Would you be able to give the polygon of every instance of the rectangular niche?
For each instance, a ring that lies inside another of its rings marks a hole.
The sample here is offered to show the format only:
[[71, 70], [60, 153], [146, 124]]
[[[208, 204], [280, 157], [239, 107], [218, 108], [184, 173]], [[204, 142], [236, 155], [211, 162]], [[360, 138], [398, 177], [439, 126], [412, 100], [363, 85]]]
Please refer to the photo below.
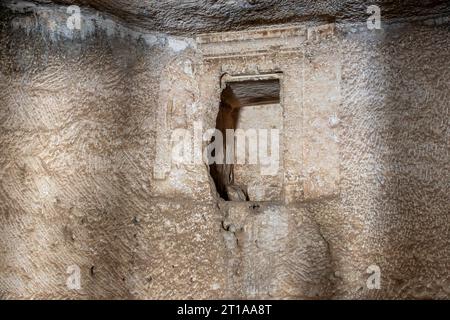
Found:
[[[233, 76], [225, 75], [222, 79], [221, 102], [215, 127], [222, 132], [224, 137], [224, 143], [229, 146], [226, 142], [226, 129], [233, 129], [238, 137], [234, 137], [234, 160], [233, 164], [228, 163], [211, 165], [211, 174], [215, 182], [217, 191], [223, 199], [230, 201], [281, 201], [283, 186], [282, 136], [283, 126], [283, 110], [281, 102], [282, 90], [281, 91], [282, 73], [248, 76]], [[264, 170], [260, 157], [260, 151], [272, 158], [271, 170]], [[243, 159], [243, 141], [245, 141], [245, 163]], [[262, 136], [266, 137], [267, 145], [262, 142]], [[273, 134], [277, 136], [278, 140], [273, 140]], [[252, 154], [250, 144], [254, 146]], [[277, 143], [278, 147], [274, 147], [273, 143]], [[277, 156], [273, 155], [276, 150]], [[225, 146], [225, 155], [227, 151]]]

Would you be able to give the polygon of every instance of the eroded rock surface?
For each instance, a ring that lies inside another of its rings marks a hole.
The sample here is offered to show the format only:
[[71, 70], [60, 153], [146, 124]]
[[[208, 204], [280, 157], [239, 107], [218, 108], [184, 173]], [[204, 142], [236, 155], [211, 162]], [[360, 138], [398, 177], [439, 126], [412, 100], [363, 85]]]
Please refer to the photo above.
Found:
[[[386, 2], [385, 14], [388, 19], [381, 30], [368, 30], [365, 23], [354, 23], [364, 7], [354, 2], [255, 1], [253, 5], [243, 1], [148, 1], [89, 1], [40, 1], [19, 10], [16, 3], [0, 9], [0, 298], [284, 298], [288, 299], [353, 298], [448, 298], [450, 294], [450, 175], [450, 117], [448, 103], [450, 99], [450, 41], [448, 7], [441, 1], [421, 2], [420, 6], [407, 5], [402, 9]], [[179, 163], [170, 163], [171, 135], [178, 129], [195, 146], [196, 129], [215, 128], [224, 76], [275, 76], [281, 78], [281, 158], [277, 179], [261, 178], [262, 201], [223, 201], [217, 194], [206, 164], [196, 152]], [[82, 4], [81, 30], [73, 30], [67, 27], [67, 3]], [[75, 265], [81, 269], [81, 289], [67, 287], [68, 268]], [[369, 289], [367, 269], [375, 265], [381, 270], [381, 289]], [[270, 27], [266, 24], [309, 20], [299, 24]], [[261, 28], [231, 32], [222, 31], [251, 25]], [[197, 34], [198, 30], [222, 32]], [[327, 17], [342, 19], [332, 24]]]
[[102, 12], [106, 12], [113, 15], [134, 26], [152, 30], [174, 33], [208, 32], [241, 29], [254, 26], [312, 21], [343, 21], [364, 22], [367, 18], [367, 5], [377, 5], [381, 8], [386, 19], [399, 19], [425, 17], [432, 15], [444, 15], [450, 12], [447, 0], [407, 1], [389, 1], [383, 0], [373, 1], [369, 4], [364, 1], [343, 0], [339, 1], [329, 0], [322, 1], [308, 0], [304, 1], [290, 0], [215, 0], [182, 1], [172, 0], [167, 1], [117, 0], [36, 0], [35, 3], [49, 3], [85, 6], [89, 6]]

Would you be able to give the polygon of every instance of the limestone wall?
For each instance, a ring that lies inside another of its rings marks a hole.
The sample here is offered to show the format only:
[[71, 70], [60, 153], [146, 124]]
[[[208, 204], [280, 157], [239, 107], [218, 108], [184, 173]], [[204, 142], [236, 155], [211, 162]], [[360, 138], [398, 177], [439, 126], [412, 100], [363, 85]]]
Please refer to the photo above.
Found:
[[[41, 6], [26, 14], [1, 8], [0, 53], [0, 298], [317, 298], [448, 298], [450, 293], [449, 164], [450, 137], [449, 108], [450, 60], [448, 19], [407, 22], [385, 25], [383, 30], [370, 31], [363, 25], [304, 24], [233, 33], [206, 34], [178, 37], [157, 33], [142, 33], [96, 11], [84, 11], [81, 31], [68, 29], [66, 7]], [[282, 73], [282, 198], [273, 202], [224, 202], [217, 196], [206, 165], [197, 161], [201, 155], [192, 154], [192, 163], [170, 163], [171, 135], [177, 128], [192, 131], [192, 145], [207, 143], [195, 136], [214, 125], [220, 101], [222, 75], [255, 75]], [[368, 290], [366, 269], [373, 264], [381, 269], [381, 290]], [[67, 268], [74, 265], [81, 269], [81, 290], [67, 288]]]

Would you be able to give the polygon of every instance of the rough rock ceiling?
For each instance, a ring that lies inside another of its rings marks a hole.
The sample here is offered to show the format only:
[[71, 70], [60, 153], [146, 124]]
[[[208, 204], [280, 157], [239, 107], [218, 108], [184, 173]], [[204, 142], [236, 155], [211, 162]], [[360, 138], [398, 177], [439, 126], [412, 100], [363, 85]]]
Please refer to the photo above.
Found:
[[140, 27], [148, 30], [163, 31], [171, 33], [183, 33], [234, 30], [254, 26], [284, 23], [290, 23], [309, 20], [362, 21], [368, 17], [366, 10], [369, 5], [376, 4], [381, 7], [383, 19], [407, 18], [450, 13], [450, 0], [377, 0], [373, 1], [341, 0], [186, 0], [34, 0], [35, 3], [75, 4], [81, 6], [89, 6], [96, 9], [116, 16], [136, 27]]
[[227, 85], [231, 91], [231, 93], [237, 100], [240, 106], [260, 105], [265, 104], [272, 104], [280, 102], [280, 83], [278, 79], [274, 80], [246, 81], [232, 82]]

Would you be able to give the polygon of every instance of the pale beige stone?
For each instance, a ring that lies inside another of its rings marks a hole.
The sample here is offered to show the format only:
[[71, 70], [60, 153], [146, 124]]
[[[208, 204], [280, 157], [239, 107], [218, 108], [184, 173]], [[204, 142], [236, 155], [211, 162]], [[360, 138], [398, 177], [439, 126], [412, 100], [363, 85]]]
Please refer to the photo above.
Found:
[[[61, 1], [56, 4], [36, 0], [33, 5], [8, 1], [0, 6], [0, 299], [161, 299], [262, 298], [288, 299], [361, 298], [449, 298], [450, 264], [449, 191], [450, 89], [448, 12], [437, 3], [401, 10], [401, 4], [388, 3], [381, 30], [367, 30], [365, 7], [353, 1], [332, 2], [325, 9], [316, 1], [255, 1], [255, 10], [245, 1], [235, 1], [225, 9], [223, 1], [198, 1], [199, 15], [192, 13], [193, 2], [141, 1], [96, 1], [98, 12], [85, 6], [91, 1]], [[222, 92], [228, 80], [277, 78], [280, 82], [280, 103], [246, 107], [240, 125], [280, 128], [280, 167], [276, 176], [262, 176], [258, 167], [236, 167], [237, 185], [228, 185], [231, 202], [220, 199], [206, 165], [194, 147], [203, 148], [208, 142], [200, 137], [205, 129], [215, 128]], [[183, 129], [192, 143], [191, 163], [171, 163], [171, 136], [175, 129]], [[68, 30], [66, 6], [60, 3], [82, 6], [82, 30]], [[381, 269], [381, 289], [372, 291], [366, 286], [368, 268], [374, 264]], [[75, 291], [67, 286], [68, 268], [75, 265], [81, 269], [81, 288]], [[150, 20], [140, 10], [155, 12]], [[336, 18], [324, 22], [318, 16]], [[241, 16], [244, 4], [249, 13]], [[282, 20], [287, 24], [271, 25]]]

